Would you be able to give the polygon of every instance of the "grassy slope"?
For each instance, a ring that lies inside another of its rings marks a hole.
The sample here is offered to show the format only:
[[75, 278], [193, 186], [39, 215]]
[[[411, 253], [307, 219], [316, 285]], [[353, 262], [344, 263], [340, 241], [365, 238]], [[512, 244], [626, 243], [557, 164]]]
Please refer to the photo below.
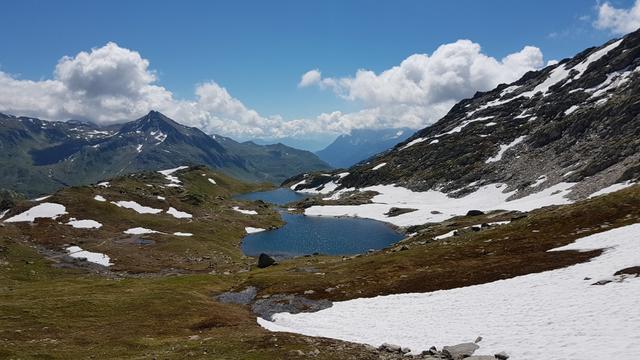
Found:
[[[317, 290], [311, 297], [335, 300], [412, 291], [427, 291], [474, 284], [564, 266], [588, 259], [598, 253], [546, 253], [548, 249], [569, 243], [578, 238], [604, 229], [640, 221], [640, 185], [616, 193], [568, 206], [541, 209], [511, 224], [438, 242], [430, 241], [431, 237], [461, 226], [487, 221], [487, 217], [459, 218], [429, 229], [404, 242], [409, 250], [392, 249], [356, 258], [326, 257], [298, 258], [268, 269], [233, 272], [229, 275], [200, 273], [186, 275], [121, 277], [92, 275], [80, 269], [58, 269], [36, 252], [24, 226], [6, 226], [0, 230], [0, 358], [84, 358], [93, 355], [97, 358], [205, 358], [230, 359], [307, 358], [293, 354], [292, 349], [308, 353], [320, 349], [320, 358], [366, 358], [375, 356], [358, 346], [332, 340], [311, 338], [289, 334], [274, 334], [264, 331], [255, 324], [255, 318], [246, 307], [216, 303], [211, 295], [231, 289], [241, 289], [250, 284], [260, 286], [260, 295], [276, 293], [298, 293], [311, 289]], [[190, 208], [196, 216], [221, 216], [220, 222], [209, 222], [211, 234], [230, 223], [230, 229], [247, 225], [246, 221], [272, 221], [267, 219], [245, 220], [223, 210], [233, 203], [227, 199], [207, 210]], [[204, 235], [187, 241], [215, 243], [229, 252], [232, 262], [241, 262], [234, 269], [244, 268], [246, 259], [239, 255], [238, 238], [220, 245], [219, 239]], [[207, 193], [211, 189], [197, 171], [182, 175], [189, 191]], [[119, 186], [132, 187], [113, 181], [113, 187], [98, 190], [106, 196], [116, 196]], [[62, 202], [67, 191], [87, 191], [91, 197], [98, 188], [68, 189], [56, 195]], [[153, 221], [145, 218], [119, 219], [120, 214], [112, 221]], [[148, 225], [173, 227], [173, 219]], [[81, 245], [99, 251], [99, 246], [89, 242]], [[130, 225], [113, 223], [109, 226], [120, 229]], [[169, 252], [181, 253], [182, 247], [176, 245]], [[137, 190], [141, 197], [149, 188], [145, 186]], [[490, 221], [502, 219], [507, 215], [497, 214]], [[140, 261], [145, 255], [132, 258]], [[189, 340], [195, 334], [199, 339]]]

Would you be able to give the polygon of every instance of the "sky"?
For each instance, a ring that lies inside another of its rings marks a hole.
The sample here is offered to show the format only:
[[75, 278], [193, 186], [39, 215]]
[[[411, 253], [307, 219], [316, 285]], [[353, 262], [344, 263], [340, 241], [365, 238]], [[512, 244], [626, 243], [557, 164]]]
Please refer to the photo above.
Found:
[[3, 29], [0, 33], [0, 112], [54, 120], [81, 119], [106, 124], [133, 120], [153, 109], [162, 111], [181, 123], [242, 140], [255, 139], [304, 140], [300, 146], [315, 149], [354, 128], [424, 128], [441, 118], [457, 101], [505, 82], [515, 81], [527, 71], [537, 69], [640, 27], [640, 0], [591, 1], [587, 0], [539, 1], [318, 1], [115, 1], [103, 2], [72, 1], [47, 2], [26, 0], [3, 3]]

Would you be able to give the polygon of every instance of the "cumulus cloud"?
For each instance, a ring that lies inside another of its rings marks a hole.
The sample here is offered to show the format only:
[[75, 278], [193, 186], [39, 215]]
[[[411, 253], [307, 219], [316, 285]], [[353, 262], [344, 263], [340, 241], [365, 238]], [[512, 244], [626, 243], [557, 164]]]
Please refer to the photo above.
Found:
[[471, 96], [477, 91], [487, 91], [502, 83], [508, 83], [516, 80], [528, 71], [540, 68], [544, 65], [542, 52], [537, 47], [527, 46], [518, 52], [510, 54], [499, 60], [482, 53], [480, 45], [467, 40], [460, 40], [454, 43], [442, 45], [431, 54], [414, 54], [403, 60], [400, 64], [378, 74], [369, 70], [360, 69], [353, 76], [341, 78], [321, 78], [319, 70], [313, 70], [313, 77], [307, 76], [310, 72], [302, 76], [314, 79], [306, 84], [315, 84], [323, 88], [330, 88], [338, 95], [348, 100], [361, 102], [366, 109], [354, 114], [342, 114], [336, 117], [336, 123], [345, 125], [349, 123], [358, 126], [365, 124], [370, 127], [422, 127], [435, 121], [444, 115], [457, 101]]
[[499, 60], [482, 53], [479, 45], [468, 40], [461, 40], [454, 43], [443, 45], [431, 54], [415, 54], [403, 60], [400, 64], [378, 74], [369, 70], [358, 70], [353, 76], [341, 78], [323, 77], [319, 69], [310, 70], [301, 77], [298, 87], [316, 86], [331, 90], [345, 99], [361, 104], [361, 110], [347, 113], [339, 111], [326, 112], [315, 117], [302, 119], [283, 119], [280, 115], [265, 116], [246, 106], [220, 85], [212, 81], [196, 85], [193, 100], [178, 99], [166, 88], [158, 84], [158, 77], [150, 67], [149, 61], [133, 50], [123, 48], [111, 42], [102, 47], [61, 58], [55, 67], [52, 78], [38, 81], [25, 80], [0, 70], [0, 111], [18, 115], [24, 115], [53, 120], [84, 119], [103, 124], [109, 124], [132, 120], [145, 114], [152, 109], [158, 110], [186, 125], [197, 127], [208, 133], [217, 133], [242, 139], [288, 137], [315, 134], [344, 133], [356, 128], [383, 128], [402, 127], [421, 128], [438, 120], [460, 99], [471, 96], [476, 91], [488, 90], [503, 82], [512, 82], [525, 72], [543, 66], [542, 54], [538, 48], [528, 46]]
[[598, 7], [598, 16], [594, 24], [595, 27], [601, 29], [607, 29], [618, 34], [625, 34], [637, 30], [640, 26], [640, 0], [636, 0], [634, 4], [629, 9], [615, 8], [614, 6], [607, 2]]
[[318, 69], [314, 69], [309, 71], [302, 75], [301, 79], [298, 85], [298, 87], [306, 87], [319, 83], [321, 79], [321, 73]]

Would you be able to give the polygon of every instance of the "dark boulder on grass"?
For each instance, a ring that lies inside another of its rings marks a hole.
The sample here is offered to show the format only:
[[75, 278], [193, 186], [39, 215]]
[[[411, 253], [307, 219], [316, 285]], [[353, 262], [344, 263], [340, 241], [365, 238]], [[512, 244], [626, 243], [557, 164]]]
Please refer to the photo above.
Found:
[[265, 268], [273, 265], [277, 262], [270, 256], [262, 252], [259, 256], [258, 261], [258, 265], [257, 263], [258, 268]]
[[466, 215], [467, 216], [477, 216], [484, 215], [484, 212], [479, 210], [469, 210]]

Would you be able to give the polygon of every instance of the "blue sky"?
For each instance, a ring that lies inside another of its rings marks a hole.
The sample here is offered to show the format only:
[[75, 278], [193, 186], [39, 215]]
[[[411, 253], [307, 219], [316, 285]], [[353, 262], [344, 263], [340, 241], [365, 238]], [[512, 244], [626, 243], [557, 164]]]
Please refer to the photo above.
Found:
[[[3, 29], [0, 33], [0, 71], [20, 80], [40, 80], [52, 78], [56, 62], [65, 55], [73, 57], [80, 52], [103, 46], [110, 41], [140, 54], [157, 76], [155, 83], [166, 88], [178, 99], [193, 99], [196, 85], [212, 81], [224, 88], [236, 99], [263, 116], [278, 115], [285, 119], [309, 118], [337, 110], [347, 113], [362, 109], [362, 101], [350, 99], [318, 86], [299, 87], [300, 76], [307, 71], [318, 68], [324, 77], [353, 77], [357, 69], [368, 69], [378, 73], [397, 65], [411, 54], [431, 53], [442, 44], [452, 43], [459, 39], [468, 39], [482, 46], [482, 54], [499, 59], [528, 45], [538, 47], [546, 60], [569, 57], [586, 47], [598, 45], [615, 36], [611, 29], [597, 29], [592, 25], [598, 15], [598, 4], [594, 1], [577, 0], [549, 1], [328, 1], [173, 1], [110, 1], [106, 2], [76, 1], [47, 2], [23, 0], [3, 3]], [[630, 8], [635, 1], [613, 0], [610, 5], [622, 9]]]

